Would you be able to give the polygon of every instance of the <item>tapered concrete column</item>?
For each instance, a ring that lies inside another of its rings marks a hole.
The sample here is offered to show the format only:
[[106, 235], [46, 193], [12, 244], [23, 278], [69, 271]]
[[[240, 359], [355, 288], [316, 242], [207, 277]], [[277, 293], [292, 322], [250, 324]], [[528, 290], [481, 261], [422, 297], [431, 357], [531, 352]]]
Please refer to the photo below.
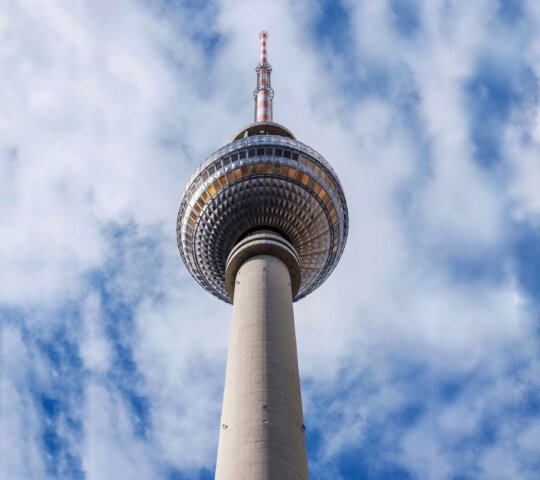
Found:
[[308, 475], [292, 301], [299, 287], [300, 275], [298, 257], [289, 242], [272, 232], [259, 232], [240, 242], [232, 251], [227, 264], [227, 287], [233, 289], [233, 309], [215, 480], [308, 480]]

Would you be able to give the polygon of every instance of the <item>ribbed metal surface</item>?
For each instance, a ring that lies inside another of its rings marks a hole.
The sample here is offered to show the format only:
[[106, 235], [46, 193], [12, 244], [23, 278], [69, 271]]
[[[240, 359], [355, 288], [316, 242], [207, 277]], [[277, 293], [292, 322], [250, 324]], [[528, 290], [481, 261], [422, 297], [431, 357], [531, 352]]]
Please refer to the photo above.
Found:
[[224, 301], [231, 302], [225, 287], [225, 267], [227, 258], [232, 248], [243, 233], [255, 227], [271, 227], [283, 232], [290, 240], [299, 256], [301, 265], [301, 286], [294, 300], [304, 297], [324, 282], [336, 265], [345, 247], [348, 229], [348, 213], [344, 194], [336, 174], [320, 154], [298, 141], [278, 135], [254, 135], [235, 141], [219, 150], [202, 163], [188, 183], [180, 205], [177, 223], [177, 239], [181, 255], [186, 266], [195, 279], [207, 290]]

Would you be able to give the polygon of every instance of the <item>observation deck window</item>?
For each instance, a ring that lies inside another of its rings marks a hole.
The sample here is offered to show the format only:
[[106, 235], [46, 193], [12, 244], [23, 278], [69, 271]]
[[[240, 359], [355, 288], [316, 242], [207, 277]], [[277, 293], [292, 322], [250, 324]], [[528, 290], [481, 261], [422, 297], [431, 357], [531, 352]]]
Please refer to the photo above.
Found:
[[239, 158], [242, 159], [246, 158], [246, 151], [244, 150], [245, 151], [241, 151], [239, 154]]
[[330, 208], [329, 209], [330, 216], [333, 217], [337, 214], [336, 210], [333, 204], [332, 204]]
[[283, 155], [283, 151], [280, 149], [275, 149], [275, 156], [280, 157], [284, 156]]
[[256, 154], [256, 150], [252, 149], [254, 150], [249, 150], [249, 157], [252, 158], [250, 157], [255, 157]]

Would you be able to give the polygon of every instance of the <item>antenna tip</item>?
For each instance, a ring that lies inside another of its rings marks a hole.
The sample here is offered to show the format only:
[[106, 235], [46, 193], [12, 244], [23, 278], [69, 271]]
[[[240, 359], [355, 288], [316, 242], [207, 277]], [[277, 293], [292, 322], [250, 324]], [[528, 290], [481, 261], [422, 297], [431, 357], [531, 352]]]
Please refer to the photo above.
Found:
[[260, 39], [264, 38], [268, 38], [269, 36], [268, 32], [264, 30], [259, 33], [259, 37]]

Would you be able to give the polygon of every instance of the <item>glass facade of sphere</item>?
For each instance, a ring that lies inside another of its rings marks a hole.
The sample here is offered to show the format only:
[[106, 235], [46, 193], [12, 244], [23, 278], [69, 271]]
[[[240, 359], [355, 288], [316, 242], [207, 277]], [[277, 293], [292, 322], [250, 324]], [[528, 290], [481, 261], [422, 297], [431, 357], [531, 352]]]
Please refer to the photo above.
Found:
[[290, 240], [298, 254], [301, 264], [301, 285], [295, 300], [304, 297], [324, 282], [336, 265], [344, 249], [348, 231], [348, 213], [344, 194], [336, 174], [323, 157], [311, 148], [293, 139], [276, 135], [255, 135], [234, 141], [216, 152], [201, 164], [186, 187], [180, 206], [177, 223], [177, 240], [182, 259], [192, 275], [205, 289], [226, 302], [231, 302], [225, 287], [225, 263], [232, 248], [244, 232], [257, 228], [268, 227], [280, 231]]

